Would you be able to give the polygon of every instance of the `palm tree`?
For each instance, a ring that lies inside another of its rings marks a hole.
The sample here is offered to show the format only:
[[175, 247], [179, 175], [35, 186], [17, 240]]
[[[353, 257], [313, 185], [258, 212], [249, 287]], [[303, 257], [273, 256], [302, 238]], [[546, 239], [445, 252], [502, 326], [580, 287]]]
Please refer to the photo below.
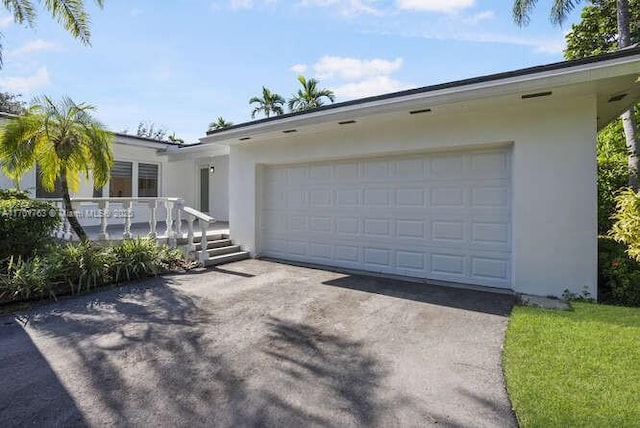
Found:
[[227, 121], [222, 117], [220, 115], [216, 120], [215, 122], [211, 122], [209, 125], [208, 131], [212, 131], [222, 129], [228, 128], [232, 126], [233, 126], [233, 122]]
[[112, 135], [91, 114], [95, 107], [84, 103], [78, 104], [66, 97], [57, 103], [46, 97], [35, 100], [35, 104], [27, 110], [23, 116], [18, 116], [6, 124], [0, 135], [0, 167], [7, 176], [18, 181], [23, 174], [38, 165], [43, 186], [46, 190], [53, 191], [58, 180], [60, 182], [66, 216], [76, 235], [83, 241], [87, 239], [85, 232], [75, 216], [70, 199], [70, 191], [77, 191], [80, 181], [80, 174], [84, 173], [88, 179], [90, 172], [93, 177], [95, 188], [101, 188], [108, 182], [113, 161], [112, 144]]
[[[628, 153], [629, 181], [629, 186], [637, 191], [639, 186], [638, 172], [640, 171], [640, 159], [638, 155], [637, 123], [633, 106], [621, 115]], [[622, 49], [631, 45], [630, 13], [629, 0], [616, 0], [618, 35], [618, 48]], [[554, 24], [561, 25], [566, 19], [568, 15], [575, 7], [579, 2], [579, 0], [553, 0], [551, 11], [551, 19]], [[513, 17], [516, 24], [520, 26], [527, 25], [530, 20], [530, 14], [538, 0], [514, 0], [513, 11]]]
[[[285, 103], [285, 99], [280, 95], [274, 92], [272, 92], [267, 88], [263, 86], [262, 89], [262, 98], [258, 97], [252, 97], [249, 101], [250, 105], [254, 106], [251, 116], [253, 120], [256, 114], [261, 112], [268, 118], [271, 114], [278, 115], [282, 115], [284, 112], [282, 107]], [[252, 104], [258, 104], [255, 106]]]
[[[89, 27], [90, 22], [89, 17], [85, 9], [83, 0], [48, 0], [44, 1], [37, 1], [38, 5], [43, 4], [45, 8], [49, 11], [52, 17], [59, 23], [74, 37], [86, 45], [90, 45], [90, 37], [91, 35]], [[30, 27], [34, 27], [37, 14], [37, 7], [32, 0], [3, 0], [3, 4], [6, 10], [13, 16], [13, 20], [18, 24], [25, 24]], [[93, 0], [101, 9], [103, 6], [103, 0]], [[0, 66], [2, 65], [1, 46], [0, 47]]]
[[327, 98], [333, 103], [335, 99], [335, 95], [331, 90], [325, 89], [318, 89], [318, 80], [311, 78], [307, 80], [304, 76], [300, 75], [297, 79], [303, 87], [288, 101], [289, 110], [293, 112], [297, 112], [316, 108], [322, 106], [324, 103], [322, 99]]

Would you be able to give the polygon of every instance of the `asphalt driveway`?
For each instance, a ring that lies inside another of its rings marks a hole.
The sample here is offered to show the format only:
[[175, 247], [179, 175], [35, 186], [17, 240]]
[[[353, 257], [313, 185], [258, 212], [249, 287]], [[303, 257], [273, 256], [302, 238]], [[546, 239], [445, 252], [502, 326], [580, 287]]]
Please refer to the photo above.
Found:
[[13, 426], [337, 426], [516, 426], [503, 383], [500, 361], [503, 335], [513, 299], [508, 296], [431, 286], [289, 266], [266, 261], [246, 260], [197, 274], [174, 275], [41, 307], [19, 317], [0, 317], [0, 426]]

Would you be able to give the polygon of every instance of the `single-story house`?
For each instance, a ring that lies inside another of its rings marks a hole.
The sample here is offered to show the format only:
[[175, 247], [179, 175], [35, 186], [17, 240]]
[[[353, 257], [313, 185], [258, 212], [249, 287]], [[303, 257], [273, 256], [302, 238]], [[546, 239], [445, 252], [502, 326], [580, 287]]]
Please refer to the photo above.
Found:
[[[180, 197], [188, 205], [229, 223], [231, 238], [254, 256], [381, 274], [513, 290], [519, 293], [560, 296], [565, 290], [597, 296], [597, 200], [595, 144], [597, 132], [640, 98], [640, 48], [634, 47], [614, 53], [404, 91], [324, 106], [317, 109], [258, 120], [207, 133], [197, 145], [178, 147], [118, 134], [115, 147], [117, 162], [110, 185], [101, 190], [103, 197], [154, 195]], [[22, 187], [38, 187], [34, 172]], [[83, 192], [93, 195], [90, 184]]]

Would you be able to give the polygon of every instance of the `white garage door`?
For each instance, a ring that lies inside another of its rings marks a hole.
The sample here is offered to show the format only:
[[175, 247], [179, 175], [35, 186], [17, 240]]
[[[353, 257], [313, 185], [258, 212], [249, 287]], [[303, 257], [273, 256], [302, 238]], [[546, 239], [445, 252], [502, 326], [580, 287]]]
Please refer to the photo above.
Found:
[[260, 254], [268, 257], [384, 273], [506, 288], [510, 287], [511, 266], [510, 183], [511, 171], [510, 150], [467, 151], [266, 167], [262, 179], [262, 194]]

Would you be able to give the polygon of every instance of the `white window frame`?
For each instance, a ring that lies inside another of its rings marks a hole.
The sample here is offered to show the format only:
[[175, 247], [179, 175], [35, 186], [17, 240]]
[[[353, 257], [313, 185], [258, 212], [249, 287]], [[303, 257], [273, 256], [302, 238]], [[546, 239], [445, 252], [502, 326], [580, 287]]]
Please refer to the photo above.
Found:
[[[115, 161], [132, 163], [132, 198], [136, 198], [139, 197], [138, 180], [139, 177], [138, 170], [140, 163], [158, 165], [158, 197], [162, 197], [164, 188], [163, 173], [163, 166], [162, 162], [152, 161], [142, 161], [117, 158], [113, 160]], [[109, 198], [110, 179], [102, 189], [102, 197]]]

